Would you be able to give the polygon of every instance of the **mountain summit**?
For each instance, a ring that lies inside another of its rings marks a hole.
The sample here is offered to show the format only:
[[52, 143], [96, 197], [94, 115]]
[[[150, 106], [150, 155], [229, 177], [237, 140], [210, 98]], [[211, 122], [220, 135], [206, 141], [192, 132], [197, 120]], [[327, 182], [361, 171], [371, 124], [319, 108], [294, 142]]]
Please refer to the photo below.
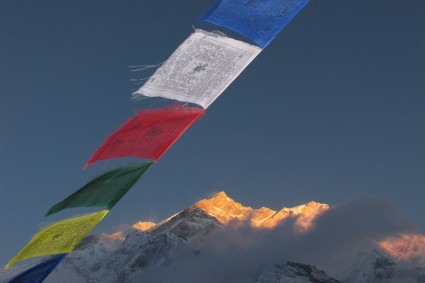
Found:
[[287, 208], [285, 207], [277, 211], [264, 207], [258, 209], [254, 209], [250, 207], [246, 207], [230, 198], [225, 192], [221, 191], [209, 199], [204, 199], [196, 203], [194, 206], [201, 209], [209, 215], [215, 218], [223, 224], [227, 224], [232, 221], [237, 220], [250, 222], [251, 227], [258, 228], [270, 229], [274, 228], [287, 219], [293, 217], [297, 217], [297, 227], [301, 230], [308, 230], [312, 225], [314, 219], [330, 208], [329, 205], [312, 202], [292, 208]]
[[252, 208], [246, 207], [227, 196], [225, 192], [221, 191], [209, 199], [204, 199], [194, 204], [194, 207], [201, 209], [210, 216], [214, 217], [223, 224], [227, 224], [231, 221], [236, 219], [240, 220], [244, 220], [249, 217], [252, 211]]

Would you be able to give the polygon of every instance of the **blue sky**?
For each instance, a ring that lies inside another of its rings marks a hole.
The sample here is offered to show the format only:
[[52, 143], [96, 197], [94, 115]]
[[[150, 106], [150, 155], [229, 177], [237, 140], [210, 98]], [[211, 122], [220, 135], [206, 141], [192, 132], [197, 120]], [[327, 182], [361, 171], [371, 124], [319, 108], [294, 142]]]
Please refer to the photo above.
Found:
[[[120, 225], [143, 220], [158, 221], [215, 192], [223, 190], [236, 200], [252, 207], [266, 206], [273, 209], [295, 206], [312, 200], [335, 205], [360, 196], [372, 196], [387, 199], [399, 207], [421, 232], [425, 232], [424, 190], [425, 146], [425, 2], [421, 0], [397, 1], [393, 0], [357, 1], [328, 0], [311, 2], [248, 67], [207, 111], [113, 209], [97, 228], [96, 232], [108, 232]], [[38, 229], [43, 216], [49, 207], [69, 195], [98, 173], [126, 164], [128, 159], [100, 162], [85, 170], [80, 169], [103, 140], [137, 110], [162, 105], [158, 99], [130, 100], [132, 91], [138, 88], [129, 79], [148, 77], [150, 72], [132, 73], [127, 66], [162, 63], [191, 33], [196, 19], [210, 4], [211, 0], [67, 1], [46, 0], [38, 1], [21, 0], [0, 2], [0, 165], [0, 262], [2, 266], [21, 249]]]

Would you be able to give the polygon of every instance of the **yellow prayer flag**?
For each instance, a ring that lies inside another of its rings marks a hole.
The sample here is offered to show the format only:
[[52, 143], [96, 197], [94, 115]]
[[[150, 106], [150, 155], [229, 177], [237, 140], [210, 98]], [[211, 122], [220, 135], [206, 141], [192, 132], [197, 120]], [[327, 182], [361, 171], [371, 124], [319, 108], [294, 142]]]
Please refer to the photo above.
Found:
[[34, 235], [27, 245], [13, 258], [9, 261], [5, 267], [7, 269], [16, 263], [23, 260], [39, 256], [44, 256], [48, 255], [69, 253], [73, 251], [74, 249], [87, 234], [105, 217], [109, 210], [104, 210], [80, 216], [70, 218], [51, 224], [47, 226]]

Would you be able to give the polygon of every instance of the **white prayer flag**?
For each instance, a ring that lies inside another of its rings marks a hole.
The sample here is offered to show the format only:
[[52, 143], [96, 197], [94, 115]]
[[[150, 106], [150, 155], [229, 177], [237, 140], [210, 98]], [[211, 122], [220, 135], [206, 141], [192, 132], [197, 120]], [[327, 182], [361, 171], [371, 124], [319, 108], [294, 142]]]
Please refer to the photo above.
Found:
[[134, 99], [142, 96], [157, 97], [157, 96], [180, 101], [194, 103], [199, 105], [206, 109], [230, 84], [261, 51], [259, 47], [214, 33], [207, 32], [202, 30], [197, 30], [190, 37], [183, 42], [171, 56], [149, 79], [138, 91], [133, 94]]

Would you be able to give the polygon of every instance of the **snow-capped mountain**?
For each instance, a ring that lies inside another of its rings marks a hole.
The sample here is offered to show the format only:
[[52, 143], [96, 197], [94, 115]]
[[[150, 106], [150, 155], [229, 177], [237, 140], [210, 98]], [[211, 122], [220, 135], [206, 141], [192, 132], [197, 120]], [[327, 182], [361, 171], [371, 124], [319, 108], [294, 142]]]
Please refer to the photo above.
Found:
[[[207, 282], [306, 283], [310, 282], [323, 283], [345, 282], [350, 283], [400, 282], [416, 282], [425, 283], [425, 236], [418, 234], [393, 234], [377, 239], [367, 239], [367, 244], [357, 249], [357, 238], [352, 238], [354, 249], [349, 254], [339, 246], [332, 248], [338, 237], [326, 223], [341, 212], [333, 212], [329, 205], [312, 202], [295, 207], [275, 210], [264, 207], [257, 209], [244, 206], [227, 196], [223, 191], [211, 198], [202, 200], [157, 224], [150, 222], [137, 222], [130, 229], [112, 234], [102, 234], [87, 237], [73, 253], [69, 254], [45, 282], [105, 282]], [[340, 256], [345, 258], [329, 264], [325, 259]]]
[[281, 264], [277, 264], [270, 268], [265, 268], [257, 278], [255, 282], [258, 283], [304, 283], [308, 282], [323, 283], [339, 283], [341, 282], [326, 275], [325, 271], [319, 270], [313, 266], [295, 262], [288, 261]]
[[381, 250], [375, 248], [375, 249], [370, 250], [359, 253], [353, 265], [351, 266], [349, 271], [344, 275], [343, 282], [351, 283], [388, 282], [411, 283], [425, 283], [425, 268], [418, 267], [414, 267], [403, 265], [403, 262], [387, 254]]

